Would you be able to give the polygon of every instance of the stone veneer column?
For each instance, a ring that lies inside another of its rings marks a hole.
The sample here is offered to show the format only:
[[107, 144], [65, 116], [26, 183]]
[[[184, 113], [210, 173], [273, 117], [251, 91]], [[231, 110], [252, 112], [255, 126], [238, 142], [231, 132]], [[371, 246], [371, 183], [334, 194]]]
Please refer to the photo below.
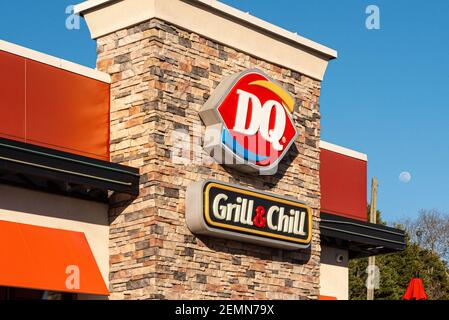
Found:
[[[110, 211], [110, 285], [112, 299], [178, 298], [191, 299], [197, 298], [316, 299], [319, 294], [320, 258], [319, 217], [320, 206], [319, 165], [320, 115], [318, 105], [320, 81], [221, 44], [157, 18], [152, 19], [97, 38], [98, 69], [111, 74], [111, 161], [140, 168], [141, 179], [139, 197], [131, 202], [126, 199], [114, 198]], [[252, 67], [259, 68], [278, 81], [297, 99], [294, 121], [301, 135], [280, 165], [279, 173], [274, 176], [259, 176], [241, 173], [214, 163], [203, 165], [196, 163], [182, 165], [174, 163], [171, 156], [172, 130], [183, 129], [189, 132], [191, 139], [201, 139], [204, 132], [198, 112], [218, 83], [227, 75]], [[184, 217], [186, 188], [191, 182], [210, 178], [293, 197], [305, 202], [313, 208], [313, 240], [310, 250], [288, 251], [209, 237], [197, 237], [188, 230]], [[194, 126], [201, 128], [201, 132], [194, 132]]]

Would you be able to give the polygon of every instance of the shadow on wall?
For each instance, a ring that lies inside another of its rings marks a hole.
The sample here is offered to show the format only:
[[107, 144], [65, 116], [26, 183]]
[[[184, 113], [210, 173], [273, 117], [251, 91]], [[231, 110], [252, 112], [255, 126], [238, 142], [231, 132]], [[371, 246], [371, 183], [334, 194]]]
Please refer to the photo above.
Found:
[[296, 144], [292, 144], [288, 152], [279, 164], [277, 173], [271, 176], [269, 175], [259, 176], [263, 179], [258, 179], [253, 175], [243, 173], [235, 169], [228, 166], [222, 166], [223, 169], [232, 177], [237, 181], [242, 182], [256, 189], [267, 191], [271, 191], [279, 182], [284, 176], [287, 170], [299, 154]]
[[210, 250], [224, 253], [232, 255], [232, 263], [235, 265], [241, 265], [239, 255], [247, 257], [250, 256], [262, 260], [266, 260], [275, 262], [288, 263], [300, 265], [305, 264], [310, 260], [311, 254], [311, 247], [313, 243], [307, 249], [289, 250], [274, 248], [253, 244], [218, 238], [202, 235], [194, 235], [190, 242], [197, 245], [198, 239], [205, 244]]
[[19, 212], [53, 218], [76, 220], [82, 222], [107, 226], [108, 222], [106, 215], [107, 210], [107, 204], [59, 195], [0, 184], [0, 215], [3, 210], [7, 214], [10, 212]]

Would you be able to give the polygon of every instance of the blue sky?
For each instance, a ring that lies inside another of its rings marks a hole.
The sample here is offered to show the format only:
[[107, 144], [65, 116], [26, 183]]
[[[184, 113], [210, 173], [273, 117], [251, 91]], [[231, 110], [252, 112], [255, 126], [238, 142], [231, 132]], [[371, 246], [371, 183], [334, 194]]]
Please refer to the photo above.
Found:
[[[395, 0], [347, 0], [343, 1], [327, 0], [279, 0], [275, 1], [243, 0], [223, 0], [228, 4], [337, 50], [340, 57], [330, 63], [322, 87], [321, 103], [322, 121], [322, 139], [367, 153], [369, 157], [369, 178], [376, 175], [380, 182], [378, 198], [378, 206], [387, 220], [392, 221], [416, 215], [420, 208], [436, 208], [449, 213], [449, 176], [448, 172], [449, 156], [449, 0], [417, 1]], [[2, 16], [0, 22], [0, 39], [12, 42], [94, 68], [96, 55], [95, 46], [83, 21], [80, 30], [66, 30], [65, 25], [65, 8], [75, 2], [63, 0], [49, 0], [29, 1], [0, 1]], [[381, 30], [368, 30], [365, 26], [365, 8], [372, 3], [380, 8]], [[411, 182], [405, 183], [399, 180], [399, 174], [404, 171], [411, 172]]]

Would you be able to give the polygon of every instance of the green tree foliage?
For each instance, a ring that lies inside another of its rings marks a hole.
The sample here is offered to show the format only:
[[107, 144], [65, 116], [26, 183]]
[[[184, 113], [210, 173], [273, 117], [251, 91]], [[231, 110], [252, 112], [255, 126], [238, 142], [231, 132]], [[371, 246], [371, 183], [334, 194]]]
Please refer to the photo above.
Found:
[[[407, 235], [407, 243], [406, 248], [403, 252], [376, 256], [376, 263], [380, 272], [380, 288], [375, 290], [375, 300], [400, 300], [405, 292], [409, 282], [412, 278], [418, 276], [423, 279], [424, 287], [429, 299], [449, 300], [449, 279], [448, 275], [449, 269], [446, 263], [436, 254], [429, 250], [421, 248], [416, 243], [411, 243]], [[368, 264], [368, 258], [350, 260], [349, 266], [349, 295], [351, 300], [366, 300], [366, 288], [365, 284], [367, 277], [366, 269]], [[380, 211], [378, 214], [378, 223], [386, 224], [381, 219]]]

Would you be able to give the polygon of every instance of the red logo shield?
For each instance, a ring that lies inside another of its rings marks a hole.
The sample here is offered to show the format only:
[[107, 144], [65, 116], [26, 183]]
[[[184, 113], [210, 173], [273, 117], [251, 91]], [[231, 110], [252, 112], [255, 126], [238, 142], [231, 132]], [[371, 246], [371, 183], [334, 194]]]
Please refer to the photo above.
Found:
[[[234, 166], [244, 171], [257, 171], [261, 174], [274, 174], [277, 170], [277, 165], [296, 138], [298, 134], [291, 117], [294, 107], [294, 98], [276, 82], [260, 71], [252, 69], [232, 76], [224, 80], [218, 87], [200, 111], [200, 116], [207, 127], [206, 131], [205, 148], [219, 163]], [[218, 152], [221, 148], [222, 152]]]

